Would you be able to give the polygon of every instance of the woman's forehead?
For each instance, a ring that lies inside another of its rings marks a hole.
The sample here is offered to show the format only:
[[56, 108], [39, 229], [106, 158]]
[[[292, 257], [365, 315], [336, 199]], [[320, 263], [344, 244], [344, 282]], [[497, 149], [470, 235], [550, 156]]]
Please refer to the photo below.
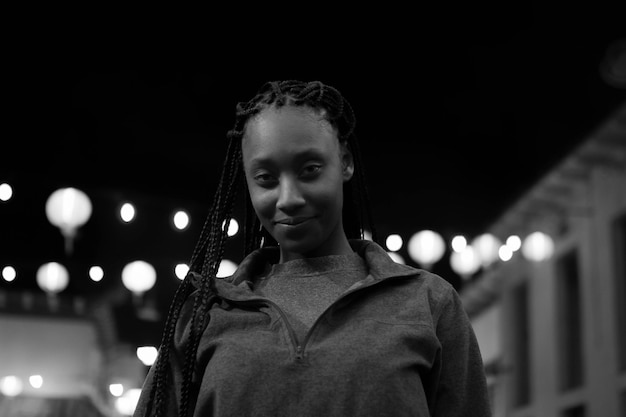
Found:
[[250, 118], [247, 124], [255, 123], [271, 120], [282, 120], [284, 123], [292, 119], [304, 119], [313, 122], [328, 122], [326, 118], [326, 111], [323, 109], [318, 109], [305, 105], [297, 105], [288, 104], [281, 106], [271, 105], [261, 110]]
[[270, 138], [280, 138], [287, 139], [291, 137], [297, 138], [310, 136], [314, 137], [323, 136], [331, 136], [336, 138], [336, 131], [320, 112], [309, 107], [297, 106], [284, 106], [279, 108], [273, 107], [265, 109], [250, 119], [246, 125], [243, 138], [245, 142], [251, 139], [261, 139], [266, 140]]
[[259, 160], [267, 159], [276, 154], [298, 154], [314, 152], [336, 152], [339, 145], [335, 129], [324, 119], [312, 111], [291, 106], [265, 110], [247, 124], [242, 141], [242, 149], [245, 159]]

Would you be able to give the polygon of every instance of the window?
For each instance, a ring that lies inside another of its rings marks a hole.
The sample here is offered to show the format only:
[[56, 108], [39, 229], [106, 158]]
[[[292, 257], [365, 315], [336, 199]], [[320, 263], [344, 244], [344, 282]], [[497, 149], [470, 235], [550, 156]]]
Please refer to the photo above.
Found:
[[530, 368], [529, 337], [529, 323], [528, 316], [529, 312], [528, 303], [528, 284], [525, 282], [516, 287], [513, 291], [512, 297], [513, 317], [512, 327], [513, 331], [512, 350], [513, 381], [512, 392], [512, 406], [517, 407], [526, 405], [530, 403]]
[[585, 406], [583, 405], [579, 405], [565, 410], [561, 413], [561, 417], [585, 417], [586, 413]]
[[572, 250], [561, 257], [556, 263], [557, 283], [556, 305], [557, 311], [557, 350], [556, 354], [558, 367], [558, 382], [560, 391], [564, 391], [581, 386], [584, 379], [584, 367], [582, 347], [583, 342], [582, 331], [580, 292], [580, 284], [578, 262], [578, 255], [576, 250]]
[[613, 232], [615, 267], [615, 298], [617, 330], [616, 328], [617, 340], [618, 364], [619, 370], [626, 371], [626, 303], [623, 301], [626, 300], [626, 212], [615, 220], [612, 228]]

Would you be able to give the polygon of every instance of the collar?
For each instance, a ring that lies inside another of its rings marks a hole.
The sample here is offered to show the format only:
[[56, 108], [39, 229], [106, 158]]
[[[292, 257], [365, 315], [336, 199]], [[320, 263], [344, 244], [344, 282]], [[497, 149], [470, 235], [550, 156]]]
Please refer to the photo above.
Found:
[[[234, 274], [229, 277], [216, 279], [216, 287], [220, 295], [230, 299], [246, 299], [259, 298], [252, 291], [256, 278], [262, 274], [269, 265], [277, 263], [280, 255], [278, 247], [264, 247], [252, 252], [242, 260]], [[413, 267], [394, 262], [382, 247], [373, 241], [353, 239], [349, 241], [352, 249], [364, 259], [368, 269], [368, 276], [360, 283], [359, 287], [368, 286], [390, 278], [419, 275], [422, 271]]]

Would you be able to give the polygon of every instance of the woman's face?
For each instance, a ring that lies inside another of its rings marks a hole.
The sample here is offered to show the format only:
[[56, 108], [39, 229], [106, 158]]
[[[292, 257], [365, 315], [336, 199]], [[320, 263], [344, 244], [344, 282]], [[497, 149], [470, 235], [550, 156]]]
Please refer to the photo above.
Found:
[[279, 244], [282, 262], [294, 259], [347, 253], [351, 250], [344, 232], [342, 223], [343, 183], [352, 177], [354, 169], [352, 155], [339, 142], [332, 126], [317, 113], [308, 107], [284, 106], [280, 108], [269, 107], [248, 121], [242, 141], [242, 153], [244, 170], [252, 204], [263, 226]]

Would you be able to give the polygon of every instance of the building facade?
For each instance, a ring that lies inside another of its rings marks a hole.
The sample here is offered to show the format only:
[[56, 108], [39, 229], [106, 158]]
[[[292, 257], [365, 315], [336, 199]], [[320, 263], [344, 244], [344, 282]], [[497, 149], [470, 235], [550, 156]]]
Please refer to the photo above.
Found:
[[626, 417], [626, 106], [622, 106], [600, 126], [574, 151], [560, 162], [493, 224], [489, 232], [502, 239], [511, 235], [526, 236], [537, 230], [553, 238], [553, 253], [547, 260], [531, 261], [518, 252], [507, 262], [501, 261], [482, 271], [463, 288], [461, 295], [478, 337], [488, 375], [494, 416], [529, 417]]

